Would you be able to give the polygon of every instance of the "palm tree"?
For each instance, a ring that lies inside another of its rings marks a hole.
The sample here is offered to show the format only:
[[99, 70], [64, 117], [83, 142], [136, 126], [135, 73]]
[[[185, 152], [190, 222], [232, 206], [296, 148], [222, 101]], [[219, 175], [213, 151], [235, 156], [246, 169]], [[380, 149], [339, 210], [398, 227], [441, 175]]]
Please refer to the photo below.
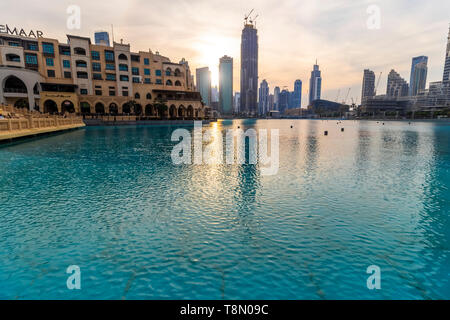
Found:
[[154, 105], [155, 107], [158, 111], [159, 117], [162, 119], [166, 118], [166, 113], [168, 109], [168, 108], [167, 104], [166, 104], [164, 99], [160, 98], [157, 98]]

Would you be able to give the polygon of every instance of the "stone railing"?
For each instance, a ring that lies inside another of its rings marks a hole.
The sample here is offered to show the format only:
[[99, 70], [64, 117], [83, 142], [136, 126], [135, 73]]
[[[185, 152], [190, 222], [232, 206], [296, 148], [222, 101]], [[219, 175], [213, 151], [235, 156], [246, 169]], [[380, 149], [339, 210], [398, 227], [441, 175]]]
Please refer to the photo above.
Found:
[[66, 117], [54, 115], [42, 114], [36, 111], [31, 111], [24, 109], [18, 109], [11, 106], [0, 106], [2, 118], [0, 118], [0, 132], [6, 133], [7, 132], [32, 129], [55, 128], [76, 125], [82, 125], [83, 121], [81, 117], [73, 116]]
[[82, 118], [75, 117], [67, 118], [54, 117], [44, 118], [34, 118], [27, 116], [29, 117], [14, 119], [0, 119], [0, 132], [20, 130], [35, 129], [47, 128], [56, 127], [54, 128], [80, 124], [81, 126], [83, 123]]

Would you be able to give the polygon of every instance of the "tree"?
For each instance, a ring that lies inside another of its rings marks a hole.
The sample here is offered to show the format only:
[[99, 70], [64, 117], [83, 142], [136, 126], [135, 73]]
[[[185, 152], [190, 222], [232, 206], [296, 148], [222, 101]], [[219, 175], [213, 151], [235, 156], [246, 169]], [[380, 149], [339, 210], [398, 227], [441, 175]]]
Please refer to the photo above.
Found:
[[166, 118], [166, 114], [168, 110], [168, 107], [164, 100], [161, 98], [157, 98], [154, 105], [155, 107], [158, 111], [159, 116], [161, 119], [165, 119]]

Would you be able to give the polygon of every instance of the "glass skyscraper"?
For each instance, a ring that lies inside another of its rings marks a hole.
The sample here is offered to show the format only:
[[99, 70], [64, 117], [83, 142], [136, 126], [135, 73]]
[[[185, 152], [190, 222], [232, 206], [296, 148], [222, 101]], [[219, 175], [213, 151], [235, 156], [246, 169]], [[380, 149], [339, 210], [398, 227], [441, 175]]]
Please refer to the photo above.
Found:
[[299, 108], [301, 107], [302, 89], [302, 81], [300, 80], [296, 80], [294, 84], [293, 101], [293, 108]]
[[317, 65], [317, 60], [316, 63], [313, 67], [313, 71], [311, 73], [310, 83], [309, 98], [309, 104], [310, 104], [315, 100], [317, 100], [321, 98], [321, 87], [322, 83], [321, 72], [319, 69], [319, 65]]
[[233, 58], [227, 56], [223, 56], [225, 57], [220, 58], [219, 71], [219, 104], [221, 113], [224, 114], [229, 115], [233, 113]]
[[428, 57], [424, 56], [421, 56], [412, 58], [412, 64], [410, 77], [409, 96], [413, 96], [417, 95], [420, 90], [424, 90], [426, 86], [427, 70]]
[[446, 56], [444, 68], [443, 81], [450, 81], [450, 27], [449, 29], [448, 40], [446, 52]]
[[269, 87], [267, 82], [265, 79], [261, 82], [259, 90], [259, 114], [261, 115], [265, 115], [269, 110]]
[[202, 98], [203, 103], [207, 106], [211, 106], [211, 73], [208, 67], [202, 67], [204, 68], [200, 68], [196, 69], [196, 87]]
[[95, 32], [94, 36], [95, 38], [95, 44], [98, 45], [103, 45], [110, 46], [110, 44], [109, 33], [105, 31], [100, 31], [102, 32]]
[[364, 72], [363, 78], [362, 91], [361, 102], [365, 100], [367, 98], [372, 98], [375, 94], [375, 73], [369, 69], [365, 69]]
[[241, 45], [241, 86], [240, 90], [241, 96], [241, 106], [240, 111], [249, 115], [257, 115], [257, 104], [258, 82], [258, 41], [257, 30], [253, 24], [246, 24], [242, 32]]

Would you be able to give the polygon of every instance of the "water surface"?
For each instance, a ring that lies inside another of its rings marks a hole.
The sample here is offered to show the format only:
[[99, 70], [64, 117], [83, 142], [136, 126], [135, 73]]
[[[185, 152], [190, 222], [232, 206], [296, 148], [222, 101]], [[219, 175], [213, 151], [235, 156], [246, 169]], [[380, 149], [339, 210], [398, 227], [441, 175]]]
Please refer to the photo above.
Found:
[[[279, 120], [236, 120], [210, 124], [216, 132], [232, 128], [280, 128], [280, 168], [276, 176], [262, 176], [258, 165], [173, 165], [170, 156], [174, 143], [169, 140], [174, 127], [93, 127], [0, 148], [0, 298], [9, 299], [450, 299], [450, 124], [443, 122], [390, 122], [382, 123], [362, 121]], [[79, 265], [82, 273], [82, 289], [71, 291], [66, 288], [66, 268], [70, 265]], [[382, 290], [368, 291], [366, 267], [378, 264], [382, 273]]]

